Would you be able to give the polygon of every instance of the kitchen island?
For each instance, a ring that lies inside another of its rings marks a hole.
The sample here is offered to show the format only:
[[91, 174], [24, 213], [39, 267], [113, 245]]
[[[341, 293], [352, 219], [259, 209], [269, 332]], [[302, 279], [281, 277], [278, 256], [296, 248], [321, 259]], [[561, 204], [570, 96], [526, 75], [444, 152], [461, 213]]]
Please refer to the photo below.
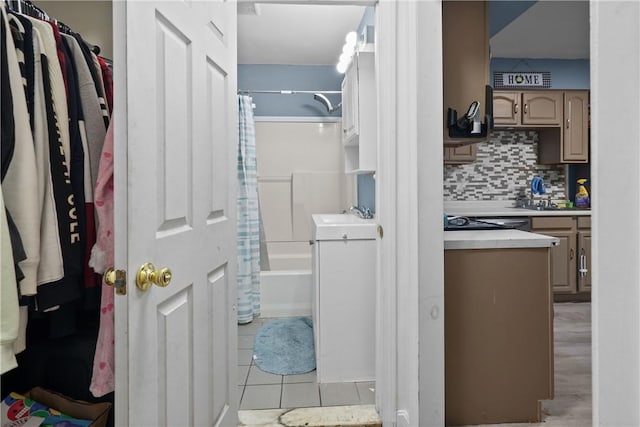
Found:
[[549, 261], [550, 248], [558, 242], [557, 238], [516, 230], [495, 230], [491, 231], [444, 231], [445, 268], [445, 421], [447, 426], [517, 422], [541, 422], [540, 401], [553, 398], [553, 311]]
[[551, 282], [555, 302], [572, 301], [591, 301], [591, 209], [553, 209], [535, 210], [514, 207], [514, 200], [502, 200], [494, 201], [444, 201], [444, 211], [447, 215], [462, 216], [500, 224], [512, 225], [523, 230], [559, 238], [559, 244], [551, 249]]

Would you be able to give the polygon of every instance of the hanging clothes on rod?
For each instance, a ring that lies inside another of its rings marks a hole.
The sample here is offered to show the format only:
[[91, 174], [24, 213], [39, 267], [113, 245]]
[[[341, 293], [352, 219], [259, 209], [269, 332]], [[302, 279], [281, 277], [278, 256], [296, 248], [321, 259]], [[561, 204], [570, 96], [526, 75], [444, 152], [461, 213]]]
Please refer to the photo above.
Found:
[[[111, 70], [83, 39], [68, 26], [51, 18], [28, 0], [6, 0], [0, 4], [1, 26], [2, 128], [1, 162], [2, 228], [10, 231], [2, 236], [2, 248], [10, 247], [11, 266], [7, 269], [7, 253], [3, 251], [0, 326], [1, 351], [0, 374], [16, 367], [16, 356], [43, 339], [54, 340], [82, 333], [97, 334], [100, 320], [102, 281], [89, 265], [90, 254], [96, 240], [96, 215], [93, 199], [113, 99]], [[13, 280], [4, 280], [11, 273]]]

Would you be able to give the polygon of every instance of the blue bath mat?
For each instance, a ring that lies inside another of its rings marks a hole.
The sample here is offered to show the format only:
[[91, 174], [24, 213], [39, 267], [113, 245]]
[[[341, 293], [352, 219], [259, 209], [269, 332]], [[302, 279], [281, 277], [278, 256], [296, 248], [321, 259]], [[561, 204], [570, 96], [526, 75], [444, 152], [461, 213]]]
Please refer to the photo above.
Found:
[[269, 373], [280, 375], [302, 374], [314, 370], [316, 366], [315, 359], [313, 328], [311, 319], [306, 317], [275, 319], [263, 325], [255, 336], [254, 345], [254, 363], [262, 370]]

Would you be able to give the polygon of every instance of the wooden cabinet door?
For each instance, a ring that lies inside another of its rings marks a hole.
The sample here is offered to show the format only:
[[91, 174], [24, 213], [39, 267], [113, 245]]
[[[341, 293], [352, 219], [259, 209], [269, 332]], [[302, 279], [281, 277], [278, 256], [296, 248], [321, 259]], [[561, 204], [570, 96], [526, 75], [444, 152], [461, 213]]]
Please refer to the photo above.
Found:
[[494, 126], [516, 126], [521, 124], [521, 111], [522, 107], [521, 102], [521, 96], [520, 92], [511, 92], [495, 91], [493, 97]]
[[553, 292], [572, 293], [576, 292], [576, 234], [572, 231], [555, 231], [552, 233], [543, 233], [559, 238], [561, 242], [556, 246], [551, 248], [551, 275], [553, 288]]
[[[467, 111], [471, 103], [476, 100], [480, 102], [480, 116], [484, 122], [486, 111], [486, 86], [489, 81], [489, 60], [488, 1], [443, 1], [442, 5], [443, 79], [443, 121], [444, 141], [445, 145], [452, 145], [451, 142], [466, 139], [450, 137], [447, 126], [447, 112], [449, 107], [457, 111], [458, 117], [462, 117]], [[486, 136], [482, 141], [488, 141]]]
[[523, 104], [522, 115], [522, 125], [551, 125], [560, 126], [563, 118], [563, 97], [561, 91], [532, 91], [522, 93], [522, 100]]
[[570, 91], [564, 93], [564, 112], [562, 154], [563, 161], [568, 162], [588, 162], [588, 91]]
[[557, 230], [548, 230], [534, 229], [533, 232], [558, 238], [560, 241], [558, 245], [551, 247], [550, 256], [551, 281], [552, 287], [554, 293], [576, 293], [576, 233], [572, 230], [567, 231]]
[[[578, 292], [591, 292], [591, 231], [579, 231], [578, 236]], [[585, 270], [587, 271], [580, 271]]]
[[470, 163], [476, 160], [477, 152], [477, 148], [476, 144], [467, 145], [456, 147], [444, 147], [444, 164], [457, 164]]

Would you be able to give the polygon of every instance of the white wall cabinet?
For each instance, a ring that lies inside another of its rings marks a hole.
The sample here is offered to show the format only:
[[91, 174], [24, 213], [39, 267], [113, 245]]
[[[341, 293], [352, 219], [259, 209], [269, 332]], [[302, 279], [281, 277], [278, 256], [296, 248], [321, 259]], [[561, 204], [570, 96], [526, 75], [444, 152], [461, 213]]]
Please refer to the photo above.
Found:
[[317, 383], [327, 383], [375, 380], [375, 275], [376, 243], [375, 239], [344, 239], [342, 240], [316, 240], [313, 246], [312, 267], [313, 294], [312, 308], [316, 359]]
[[377, 158], [376, 153], [377, 148], [376, 101], [374, 52], [360, 51], [355, 53], [351, 63], [345, 74], [342, 84], [342, 121], [343, 141], [345, 156], [345, 173], [370, 173], [375, 172]]

